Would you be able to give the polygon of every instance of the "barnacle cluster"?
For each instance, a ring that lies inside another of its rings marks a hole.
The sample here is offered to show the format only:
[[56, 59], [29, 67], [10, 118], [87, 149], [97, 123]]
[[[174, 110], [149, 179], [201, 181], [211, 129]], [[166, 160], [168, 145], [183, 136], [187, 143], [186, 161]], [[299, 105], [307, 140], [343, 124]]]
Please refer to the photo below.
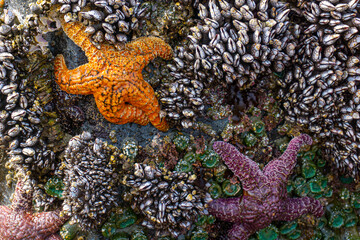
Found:
[[124, 176], [123, 183], [130, 188], [131, 199], [131, 205], [133, 209], [138, 211], [145, 216], [145, 220], [141, 224], [150, 229], [156, 229], [156, 236], [165, 236], [169, 234], [175, 238], [191, 229], [193, 223], [199, 214], [203, 215], [207, 215], [206, 205], [207, 201], [211, 199], [209, 195], [206, 195], [204, 191], [197, 187], [194, 183], [197, 178], [195, 174], [175, 171], [170, 171], [144, 164], [136, 163], [134, 171]]
[[[59, 12], [63, 14], [65, 22], [81, 20], [87, 26], [86, 31], [92, 35], [93, 44], [106, 42], [110, 44], [124, 43], [131, 39], [131, 35], [140, 29], [147, 16], [149, 10], [149, 4], [141, 4], [141, 1], [131, 0], [122, 1], [116, 0], [80, 0], [76, 1], [64, 0], [51, 1], [51, 5], [59, 6]], [[44, 9], [44, 6], [38, 6], [40, 7]]]
[[298, 7], [294, 18], [299, 18], [301, 34], [294, 58], [292, 60], [292, 67], [283, 72], [284, 76], [276, 81], [280, 86], [279, 96], [287, 113], [286, 120], [305, 126], [317, 137], [323, 140], [326, 154], [335, 166], [355, 178], [359, 178], [359, 143], [360, 117], [359, 113], [360, 107], [360, 91], [358, 87], [359, 64], [358, 51], [360, 40], [358, 32], [360, 21], [358, 10], [358, 1], [298, 1]]
[[78, 223], [84, 229], [94, 228], [100, 225], [107, 217], [111, 208], [117, 204], [118, 192], [116, 185], [118, 177], [116, 169], [119, 158], [120, 152], [116, 147], [107, 144], [99, 139], [94, 139], [92, 135], [88, 132], [84, 132], [72, 138], [69, 142], [68, 146], [65, 151], [64, 158], [62, 165], [64, 190], [63, 191], [63, 210], [65, 215], [73, 216], [74, 221]]
[[[26, 70], [24, 63], [30, 64], [26, 54], [30, 54], [30, 50], [33, 37], [37, 32], [37, 18], [34, 16], [29, 16], [24, 24], [20, 24], [12, 11], [5, 9], [1, 15], [0, 36], [0, 104], [1, 109], [0, 116], [0, 144], [1, 148], [6, 150], [7, 156], [7, 160], [6, 167], [12, 170], [19, 171], [19, 170], [41, 172], [46, 172], [55, 168], [54, 161], [55, 154], [47, 147], [45, 142], [40, 137], [42, 130], [40, 118], [42, 113], [42, 109], [37, 99], [31, 83], [30, 76], [25, 73], [28, 71], [32, 71], [30, 67]], [[16, 59], [21, 57], [21, 61]]]
[[290, 11], [288, 4], [280, 1], [218, 1], [213, 0], [198, 4], [199, 19], [197, 25], [190, 28], [191, 33], [188, 37], [188, 42], [182, 46], [178, 46], [175, 50], [175, 56], [173, 64], [168, 64], [174, 81], [164, 86], [168, 89], [163, 91], [160, 99], [168, 113], [168, 117], [175, 120], [181, 120], [182, 127], [190, 127], [195, 117], [204, 110], [205, 95], [203, 89], [208, 87], [212, 83], [221, 84], [225, 86], [232, 83], [236, 84], [242, 89], [251, 87], [261, 75], [282, 71], [290, 65], [291, 59], [294, 55], [296, 44], [295, 40], [296, 36], [289, 29], [290, 23], [288, 15]]
[[[189, 3], [185, 3], [185, 1], [170, 1], [163, 0], [159, 1], [148, 1], [147, 4], [150, 4], [150, 10], [148, 15], [148, 19], [151, 19], [151, 22], [147, 21], [145, 25], [141, 29], [141, 35], [150, 35], [159, 36], [171, 45], [176, 44], [184, 38], [186, 37], [190, 30], [189, 29], [194, 23], [194, 18], [195, 14], [194, 9]], [[157, 11], [151, 11], [155, 9]]]

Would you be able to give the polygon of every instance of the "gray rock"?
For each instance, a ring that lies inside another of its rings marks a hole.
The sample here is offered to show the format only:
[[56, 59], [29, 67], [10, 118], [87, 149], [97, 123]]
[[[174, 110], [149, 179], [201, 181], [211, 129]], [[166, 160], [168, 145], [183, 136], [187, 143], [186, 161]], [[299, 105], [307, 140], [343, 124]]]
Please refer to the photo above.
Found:
[[8, 9], [12, 11], [17, 17], [21, 23], [23, 23], [25, 19], [26, 16], [31, 13], [29, 5], [31, 3], [36, 3], [36, 0], [7, 0], [9, 1], [5, 1], [8, 5]]

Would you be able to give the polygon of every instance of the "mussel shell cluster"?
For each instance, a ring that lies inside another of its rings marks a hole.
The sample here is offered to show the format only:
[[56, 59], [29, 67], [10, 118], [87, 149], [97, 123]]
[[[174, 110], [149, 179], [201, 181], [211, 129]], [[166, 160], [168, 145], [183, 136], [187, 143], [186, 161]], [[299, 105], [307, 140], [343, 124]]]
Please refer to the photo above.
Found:
[[211, 200], [211, 196], [193, 184], [196, 179], [196, 175], [183, 172], [160, 170], [159, 168], [144, 164], [136, 163], [133, 173], [125, 175], [123, 182], [126, 186], [130, 187], [130, 193], [132, 196], [131, 203], [131, 207], [144, 215], [145, 219], [141, 224], [150, 229], [156, 229], [156, 236], [165, 236], [170, 234], [175, 238], [187, 231], [192, 227], [194, 221], [199, 214], [208, 214], [206, 207], [206, 203]]
[[280, 1], [254, 0], [238, 0], [234, 1], [218, 0], [211, 0], [198, 4], [199, 19], [197, 25], [191, 28], [191, 33], [188, 37], [188, 42], [176, 49], [173, 63], [168, 65], [174, 81], [168, 84], [162, 92], [160, 100], [167, 111], [169, 119], [180, 120], [183, 127], [191, 127], [191, 121], [204, 110], [204, 97], [203, 90], [213, 83], [225, 85], [236, 83], [242, 90], [251, 87], [261, 75], [284, 71], [290, 64], [295, 52], [297, 35], [289, 30], [290, 23], [289, 18], [290, 9], [289, 4]]
[[277, 81], [281, 88], [278, 95], [282, 101], [287, 114], [286, 119], [291, 122], [306, 126], [314, 135], [323, 141], [326, 155], [335, 166], [351, 177], [359, 179], [360, 118], [359, 114], [360, 108], [359, 69], [359, 54], [360, 38], [358, 33], [360, 25], [360, 20], [358, 0], [346, 1], [331, 0], [333, 1], [309, 1], [299, 2], [299, 6], [296, 10], [296, 15], [301, 19], [299, 22], [302, 34], [299, 39], [296, 54], [292, 60], [292, 67], [284, 71], [285, 76]]
[[116, 169], [116, 160], [120, 153], [117, 148], [111, 147], [97, 138], [95, 140], [89, 132], [85, 132], [72, 138], [69, 143], [65, 151], [63, 164], [63, 180], [64, 186], [63, 195], [64, 199], [63, 206], [63, 213], [69, 216], [72, 216], [75, 222], [79, 223], [80, 227], [84, 229], [96, 228], [108, 217], [109, 211], [112, 207], [116, 206], [118, 199], [118, 192], [116, 186], [118, 175]]
[[55, 154], [47, 148], [46, 144], [40, 137], [42, 130], [40, 123], [40, 117], [42, 113], [42, 108], [36, 100], [35, 93], [29, 82], [29, 76], [24, 73], [22, 62], [16, 59], [21, 58], [26, 62], [26, 55], [29, 51], [32, 39], [36, 33], [36, 28], [32, 28], [36, 25], [36, 18], [29, 17], [24, 25], [16, 24], [16, 16], [10, 10], [4, 9], [3, 13], [0, 18], [2, 22], [0, 25], [0, 126], [0, 147], [6, 151], [8, 160], [5, 167], [15, 171], [33, 171], [36, 173], [43, 173], [55, 169]]
[[132, 33], [138, 31], [147, 16], [149, 9], [149, 5], [141, 5], [140, 1], [134, 0], [128, 0], [124, 1], [116, 0], [80, 0], [76, 1], [70, 0], [56, 0], [52, 1], [53, 5], [59, 6], [59, 12], [63, 14], [65, 22], [81, 20], [86, 26], [87, 24], [86, 32], [92, 34], [92, 39], [95, 44], [106, 42], [110, 44], [123, 43], [127, 42], [129, 40]]

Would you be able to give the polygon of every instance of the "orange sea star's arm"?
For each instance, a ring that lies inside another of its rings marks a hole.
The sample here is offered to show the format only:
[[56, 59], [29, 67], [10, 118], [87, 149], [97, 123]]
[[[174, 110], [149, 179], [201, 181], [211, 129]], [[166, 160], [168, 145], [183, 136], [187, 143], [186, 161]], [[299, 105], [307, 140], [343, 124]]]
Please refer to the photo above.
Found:
[[166, 42], [161, 39], [157, 37], [141, 37], [129, 43], [125, 46], [124, 52], [129, 52], [136, 57], [136, 63], [139, 64], [139, 69], [144, 68], [149, 62], [157, 57], [160, 57], [166, 60], [170, 60], [173, 56], [173, 52], [170, 46]]
[[94, 93], [95, 100], [100, 111], [106, 119], [114, 123], [121, 124], [129, 122], [134, 122], [145, 126], [150, 121], [157, 128], [162, 131], [168, 131], [168, 126], [165, 120], [160, 118], [159, 114], [160, 108], [153, 90], [149, 84], [142, 80], [141, 72], [133, 72], [125, 76], [127, 81], [119, 79], [118, 83], [113, 87], [110, 83], [108, 86], [106, 79], [103, 80], [102, 88], [102, 92], [98, 92]]
[[102, 74], [97, 70], [92, 68], [88, 64], [82, 65], [73, 70], [69, 70], [66, 65], [63, 55], [58, 55], [55, 59], [54, 65], [55, 71], [55, 78], [57, 82], [61, 89], [71, 94], [81, 94], [85, 95], [92, 94], [96, 89], [100, 87], [101, 78]]
[[93, 44], [90, 40], [91, 35], [85, 32], [86, 26], [79, 22], [68, 22], [68, 23], [63, 20], [64, 19], [60, 17], [63, 30], [69, 38], [85, 52], [85, 54], [89, 60], [95, 55], [98, 54], [98, 50]]
[[127, 95], [127, 88], [122, 88], [118, 91], [112, 92], [112, 97], [108, 97], [109, 93], [106, 91], [110, 91], [107, 87], [103, 87], [103, 90], [98, 92], [94, 93], [95, 100], [98, 108], [101, 114], [109, 121], [116, 124], [123, 124], [131, 122], [142, 125], [147, 125], [149, 122], [147, 115], [143, 113], [140, 109], [129, 104], [125, 100], [124, 95]]
[[132, 78], [130, 74], [130, 79], [139, 79], [135, 82], [130, 80], [129, 81], [134, 87], [129, 89], [127, 100], [130, 104], [142, 110], [148, 117], [153, 126], [162, 131], [167, 131], [169, 127], [167, 123], [164, 118], [159, 115], [160, 107], [158, 101], [156, 97], [153, 89], [150, 84], [143, 80], [142, 73], [139, 71], [134, 73]]

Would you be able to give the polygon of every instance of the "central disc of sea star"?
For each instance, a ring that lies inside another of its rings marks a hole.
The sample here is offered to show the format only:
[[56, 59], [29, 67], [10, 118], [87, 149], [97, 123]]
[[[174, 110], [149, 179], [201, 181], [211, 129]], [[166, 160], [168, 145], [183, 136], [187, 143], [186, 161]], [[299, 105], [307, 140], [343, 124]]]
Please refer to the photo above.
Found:
[[85, 33], [85, 26], [78, 22], [71, 22], [67, 23], [62, 21], [63, 30], [74, 43], [81, 47], [88, 59], [88, 63], [71, 70], [66, 67], [65, 61], [63, 55], [58, 55], [55, 60], [55, 78], [61, 89], [71, 94], [81, 94], [86, 95], [93, 94], [98, 108], [104, 117], [112, 123], [121, 124], [132, 122], [142, 125], [146, 125], [150, 122], [157, 128], [162, 131], [167, 131], [169, 127], [164, 118], [160, 117], [160, 108], [153, 89], [143, 78], [142, 74], [142, 70], [149, 62], [157, 57], [161, 57], [168, 60], [174, 56], [171, 47], [161, 39], [156, 37], [143, 37], [125, 45], [123, 49], [119, 51], [113, 46], [106, 44], [100, 45], [100, 49], [96, 48], [90, 41], [90, 34]]
[[311, 139], [307, 134], [303, 134], [290, 141], [286, 150], [280, 157], [269, 162], [262, 171], [257, 164], [246, 156], [240, 153], [235, 147], [228, 143], [224, 142], [215, 142], [213, 148], [222, 158], [225, 163], [242, 182], [244, 193], [242, 197], [235, 198], [219, 199], [213, 201], [209, 203], [209, 212], [213, 215], [221, 220], [235, 223], [228, 234], [229, 239], [237, 239], [246, 240], [251, 235], [257, 231], [267, 226], [274, 220], [290, 221], [295, 219], [306, 213], [311, 213], [318, 217], [322, 216], [324, 212], [323, 207], [319, 201], [309, 197], [295, 198], [288, 198], [287, 193], [286, 186], [288, 178], [296, 164], [297, 153], [303, 144], [313, 144]]

